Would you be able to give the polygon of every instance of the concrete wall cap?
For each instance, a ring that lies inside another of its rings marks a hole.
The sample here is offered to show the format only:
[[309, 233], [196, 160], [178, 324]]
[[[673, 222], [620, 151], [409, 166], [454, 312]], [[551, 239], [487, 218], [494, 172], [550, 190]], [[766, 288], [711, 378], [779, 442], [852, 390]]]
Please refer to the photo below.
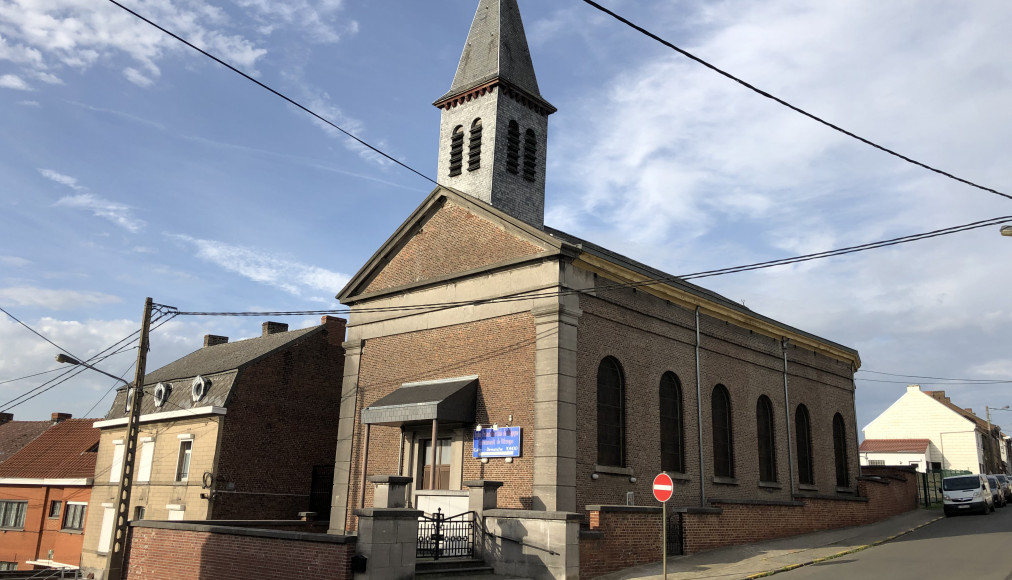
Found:
[[354, 510], [354, 515], [361, 517], [370, 517], [376, 519], [416, 519], [423, 515], [423, 511], [403, 508], [363, 508]]
[[528, 510], [495, 509], [483, 511], [486, 517], [492, 517], [500, 519], [521, 519], [552, 520], [567, 521], [582, 520], [583, 516], [577, 513]]
[[661, 513], [663, 507], [644, 506], [610, 505], [590, 505], [586, 506], [587, 511], [592, 511], [608, 513]]
[[[356, 542], [358, 537], [352, 536], [305, 532], [283, 531], [278, 530], [232, 527], [202, 523], [174, 522], [146, 520], [132, 521], [128, 525], [137, 528], [146, 528], [172, 530], [188, 532], [200, 532], [238, 536], [259, 537], [321, 543], [343, 544]], [[300, 521], [295, 521], [291, 524], [305, 524]]]

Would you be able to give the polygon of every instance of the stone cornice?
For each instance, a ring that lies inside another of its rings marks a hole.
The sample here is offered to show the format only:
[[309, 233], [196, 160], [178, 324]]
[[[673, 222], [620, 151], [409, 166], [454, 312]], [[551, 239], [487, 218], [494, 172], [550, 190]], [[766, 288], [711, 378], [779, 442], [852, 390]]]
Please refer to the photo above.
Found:
[[557, 112], [556, 108], [542, 98], [533, 95], [499, 78], [494, 78], [462, 90], [447, 94], [432, 104], [443, 110], [448, 110], [488, 94], [493, 94], [498, 89], [506, 96], [511, 98], [520, 104], [542, 115], [547, 116]]

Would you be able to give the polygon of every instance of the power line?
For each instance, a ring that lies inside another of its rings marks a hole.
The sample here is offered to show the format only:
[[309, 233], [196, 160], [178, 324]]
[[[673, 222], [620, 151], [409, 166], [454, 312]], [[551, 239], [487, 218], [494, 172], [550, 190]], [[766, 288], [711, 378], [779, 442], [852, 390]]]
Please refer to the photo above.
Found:
[[72, 357], [80, 359], [64, 348], [54, 342], [11, 314], [0, 306], [0, 312], [2, 312], [19, 324], [43, 340]]
[[[883, 372], [861, 369], [856, 372], [861, 372], [879, 375], [899, 377], [906, 377], [918, 379], [924, 379], [944, 381], [951, 381], [969, 383], [978, 383], [982, 384], [995, 383], [1012, 383], [1012, 380], [988, 379], [974, 379], [952, 378], [926, 376], [922, 376], [907, 374], [900, 374]], [[872, 380], [870, 379], [861, 379], [864, 380]]]
[[108, 1], [146, 23], [228, 69], [307, 113], [372, 151], [434, 184], [439, 185], [436, 181], [360, 138], [290, 97], [253, 77], [207, 51], [198, 47], [176, 34], [114, 0]]
[[0, 381], [0, 385], [32, 378], [46, 374], [62, 370], [66, 370], [62, 367], [58, 367], [53, 369], [17, 378]]
[[872, 147], [909, 163], [972, 187], [1007, 198], [1012, 200], [1012, 195], [984, 186], [956, 176], [950, 173], [918, 161], [897, 152], [847, 130], [769, 93], [729, 73], [683, 49], [655, 34], [591, 0], [582, 1], [684, 56], [768, 99], [772, 100], [808, 118]]
[[[8, 411], [28, 401], [33, 399], [75, 377], [87, 368], [75, 365], [60, 375], [43, 383], [8, 401], [0, 406], [4, 411]], [[84, 362], [90, 365], [101, 361], [136, 347], [130, 346], [119, 346], [132, 339], [142, 331], [138, 330], [103, 350]], [[153, 321], [154, 323], [168, 315], [166, 320], [154, 328], [159, 327], [173, 319], [174, 315], [163, 313]], [[104, 354], [114, 349], [118, 349], [110, 354]]]
[[[535, 298], [583, 294], [625, 288], [633, 288], [770, 268], [855, 253], [950, 235], [996, 225], [1012, 220], [1012, 216], [1003, 216], [952, 227], [833, 250], [727, 268], [706, 271], [680, 276], [668, 276], [649, 278], [641, 281], [615, 284], [587, 289], [572, 289], [528, 292], [508, 296], [466, 301], [431, 303], [407, 306], [360, 308], [355, 312], [402, 312], [475, 305], [530, 300]], [[347, 314], [351, 312], [349, 308], [325, 310], [247, 312], [185, 312], [162, 305], [156, 305], [159, 311], [185, 316], [234, 316], [243, 317], [266, 316], [303, 316], [333, 314]]]

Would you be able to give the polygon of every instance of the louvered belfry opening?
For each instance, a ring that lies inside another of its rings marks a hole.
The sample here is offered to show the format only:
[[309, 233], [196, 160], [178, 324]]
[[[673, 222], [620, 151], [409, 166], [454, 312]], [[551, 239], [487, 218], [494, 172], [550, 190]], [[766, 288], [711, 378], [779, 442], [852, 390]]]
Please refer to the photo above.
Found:
[[462, 174], [463, 157], [464, 135], [463, 127], [458, 126], [454, 131], [451, 139], [450, 170], [450, 176], [458, 176]]
[[520, 160], [520, 129], [519, 124], [516, 120], [511, 120], [508, 127], [507, 142], [507, 171], [512, 174], [519, 174]]
[[532, 128], [526, 131], [524, 146], [524, 178], [528, 181], [535, 181], [537, 173], [537, 140], [536, 135]]
[[470, 132], [468, 166], [468, 171], [475, 171], [481, 167], [482, 131], [482, 123], [481, 119], [476, 119], [473, 123]]

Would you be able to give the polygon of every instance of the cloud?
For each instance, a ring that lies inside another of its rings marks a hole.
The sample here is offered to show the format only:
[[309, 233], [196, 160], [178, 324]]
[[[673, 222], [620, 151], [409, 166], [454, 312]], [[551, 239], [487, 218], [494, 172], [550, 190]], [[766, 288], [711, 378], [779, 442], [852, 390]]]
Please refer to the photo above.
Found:
[[23, 106], [34, 107], [41, 107], [41, 104], [37, 101], [31, 100], [27, 100], [25, 101], [20, 101], [16, 104]]
[[86, 193], [62, 198], [56, 202], [55, 206], [90, 210], [94, 216], [106, 219], [132, 233], [137, 233], [144, 229], [146, 222], [133, 216], [131, 208], [123, 204], [110, 201], [90, 193]]
[[199, 239], [184, 235], [169, 235], [169, 237], [191, 246], [196, 250], [197, 257], [253, 281], [275, 287], [295, 296], [304, 297], [307, 291], [326, 292], [332, 295], [341, 289], [351, 278], [347, 275], [302, 263], [281, 256], [269, 254], [253, 248], [232, 245], [218, 241]]
[[39, 169], [40, 174], [50, 180], [78, 191], [83, 191], [85, 188], [79, 184], [76, 178], [62, 174], [52, 170], [46, 169]]
[[17, 76], [9, 74], [0, 76], [0, 88], [6, 88], [25, 91], [31, 91], [32, 89], [24, 80]]
[[344, 8], [344, 0], [324, 0], [320, 1], [298, 0], [289, 0], [285, 2], [279, 2], [268, 0], [237, 0], [236, 3], [260, 23], [260, 29], [263, 34], [270, 34], [279, 27], [291, 28], [303, 32], [303, 37], [315, 42], [324, 43], [338, 42], [346, 34], [355, 34], [358, 30], [358, 23], [352, 19], [339, 25], [335, 22], [337, 13]]
[[[52, 70], [63, 68], [83, 70], [103, 61], [112, 62], [123, 55], [137, 65], [123, 68], [124, 74], [134, 84], [143, 79], [152, 82], [161, 74], [157, 63], [169, 53], [189, 50], [179, 42], [114, 5], [106, 3], [97, 4], [80, 0], [10, 0], [0, 4], [0, 59], [13, 61], [36, 75], [49, 75], [39, 78], [47, 82], [59, 82]], [[221, 9], [193, 0], [166, 0], [146, 3], [136, 9], [147, 17], [200, 47], [208, 50], [238, 67], [255, 74], [255, 63], [267, 53], [241, 35], [225, 32], [231, 25], [227, 16]]]
[[30, 261], [23, 258], [12, 256], [4, 256], [0, 255], [0, 265], [15, 267], [22, 267], [31, 264]]
[[[57, 290], [33, 287], [13, 287], [9, 288], [0, 288], [0, 302], [22, 306], [40, 307], [55, 310], [68, 310], [90, 306], [120, 303], [121, 299], [115, 296], [98, 292], [86, 292], [74, 290]], [[0, 263], [4, 263], [1, 257]]]

